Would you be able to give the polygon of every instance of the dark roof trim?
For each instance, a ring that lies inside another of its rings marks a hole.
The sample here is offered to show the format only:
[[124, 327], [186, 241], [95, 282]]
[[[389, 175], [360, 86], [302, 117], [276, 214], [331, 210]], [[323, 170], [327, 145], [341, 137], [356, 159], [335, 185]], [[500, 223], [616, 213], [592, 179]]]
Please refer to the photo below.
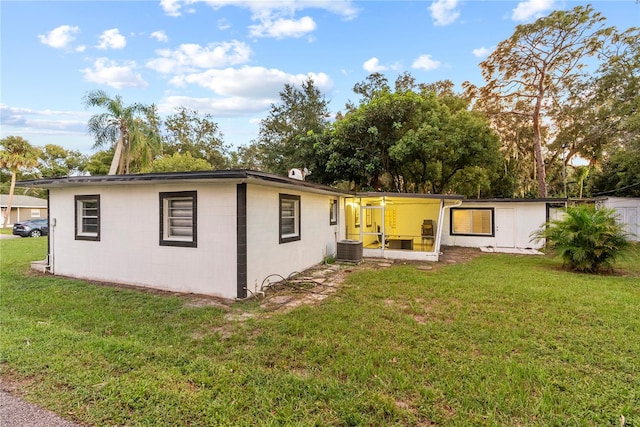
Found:
[[467, 202], [489, 203], [510, 202], [519, 202], [523, 203], [530, 202], [562, 203], [568, 202], [568, 198], [507, 198], [492, 198], [490, 199], [465, 199], [462, 201]]
[[355, 193], [354, 197], [360, 197], [364, 198], [369, 197], [388, 197], [411, 198], [434, 199], [443, 199], [462, 200], [464, 196], [458, 195], [430, 194], [416, 193], [404, 193], [382, 192], [359, 192]]
[[48, 188], [63, 187], [75, 185], [131, 183], [158, 182], [205, 180], [222, 180], [226, 179], [239, 180], [259, 180], [274, 183], [302, 187], [335, 194], [348, 195], [353, 193], [340, 190], [327, 186], [262, 172], [247, 170], [216, 170], [214, 171], [177, 172], [97, 176], [77, 176], [19, 181], [15, 185], [26, 187], [41, 187]]

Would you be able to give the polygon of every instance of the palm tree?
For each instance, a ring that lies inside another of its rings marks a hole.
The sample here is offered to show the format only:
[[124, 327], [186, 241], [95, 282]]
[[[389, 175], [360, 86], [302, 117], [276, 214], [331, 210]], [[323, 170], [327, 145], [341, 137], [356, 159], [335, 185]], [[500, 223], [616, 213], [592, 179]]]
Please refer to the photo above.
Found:
[[568, 207], [565, 215], [562, 219], [550, 221], [542, 228], [534, 233], [533, 238], [538, 241], [545, 239], [567, 266], [576, 271], [590, 273], [596, 273], [602, 270], [611, 270], [616, 259], [620, 254], [625, 252], [631, 245], [627, 234], [617, 220], [616, 210], [604, 208], [596, 208], [592, 205], [580, 205], [575, 207]]
[[[144, 126], [142, 116], [148, 116], [150, 108], [142, 104], [136, 103], [126, 106], [119, 95], [112, 98], [105, 92], [101, 90], [95, 90], [87, 93], [82, 99], [86, 107], [100, 107], [105, 108], [106, 112], [94, 115], [88, 120], [88, 131], [96, 138], [94, 148], [101, 147], [106, 144], [115, 145], [115, 152], [108, 175], [129, 173], [132, 158], [141, 157], [138, 159], [143, 167], [152, 157], [147, 154], [152, 151], [158, 138], [156, 132], [148, 132], [153, 126]], [[137, 153], [146, 153], [141, 156]]]
[[30, 145], [28, 141], [19, 136], [8, 136], [0, 141], [0, 146], [2, 146], [2, 150], [0, 150], [0, 167], [5, 168], [10, 170], [12, 174], [8, 201], [3, 222], [3, 228], [7, 227], [10, 216], [17, 174], [18, 170], [24, 168], [32, 168], [38, 165], [38, 153], [37, 149]]

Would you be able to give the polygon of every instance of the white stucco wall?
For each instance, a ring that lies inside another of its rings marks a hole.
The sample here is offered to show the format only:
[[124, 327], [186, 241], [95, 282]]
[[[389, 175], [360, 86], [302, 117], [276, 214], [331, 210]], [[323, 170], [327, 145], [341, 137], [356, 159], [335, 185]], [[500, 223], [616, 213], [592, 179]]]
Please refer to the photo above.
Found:
[[[463, 236], [451, 234], [451, 217], [450, 210], [446, 209], [443, 224], [442, 245], [449, 246], [476, 247], [490, 246], [495, 247], [511, 247], [526, 248], [530, 247], [541, 248], [545, 242], [532, 242], [530, 235], [541, 227], [546, 221], [546, 202], [485, 202], [463, 201], [461, 208], [493, 208], [496, 233], [492, 236]], [[513, 221], [512, 226], [500, 223], [498, 212], [500, 208], [512, 214]], [[509, 234], [509, 236], [497, 236], [500, 232]]]
[[[236, 185], [231, 183], [166, 185], [146, 184], [83, 186], [50, 189], [50, 217], [55, 226], [51, 224], [51, 238], [53, 273], [67, 276], [183, 292], [188, 292], [232, 298], [236, 297]], [[159, 193], [169, 191], [197, 191], [198, 227], [197, 248], [159, 246]], [[74, 195], [100, 195], [100, 241], [75, 240], [74, 221]]]
[[[323, 261], [324, 257], [336, 254], [336, 241], [344, 238], [343, 215], [344, 217], [343, 201], [339, 200], [338, 225], [329, 225], [329, 200], [338, 196], [312, 193], [295, 189], [276, 188], [269, 186], [249, 184], [247, 190], [247, 287], [252, 292], [259, 291], [267, 275], [276, 274], [286, 277], [293, 272], [303, 270]], [[301, 216], [301, 240], [279, 244], [279, 197], [280, 193], [300, 196]], [[274, 277], [271, 282], [279, 280]]]

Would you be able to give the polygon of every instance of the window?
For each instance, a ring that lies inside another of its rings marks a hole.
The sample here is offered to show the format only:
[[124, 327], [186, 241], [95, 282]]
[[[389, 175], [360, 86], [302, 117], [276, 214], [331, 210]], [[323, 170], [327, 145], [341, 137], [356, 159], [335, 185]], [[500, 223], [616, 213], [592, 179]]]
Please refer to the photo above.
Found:
[[301, 239], [300, 230], [300, 196], [280, 194], [279, 201], [280, 201], [279, 218], [280, 216], [279, 225], [280, 243], [283, 243], [300, 240]]
[[31, 209], [31, 215], [30, 213], [31, 218], [40, 218], [41, 214], [40, 209]]
[[468, 235], [493, 236], [493, 218], [494, 210], [491, 208], [451, 208], [451, 235]]
[[75, 196], [75, 240], [81, 240], [100, 241], [100, 195], [83, 195], [81, 196]]
[[336, 225], [338, 220], [338, 204], [337, 199], [331, 199], [330, 202], [330, 225]]
[[160, 246], [197, 247], [197, 194], [194, 190], [185, 192], [160, 192]]

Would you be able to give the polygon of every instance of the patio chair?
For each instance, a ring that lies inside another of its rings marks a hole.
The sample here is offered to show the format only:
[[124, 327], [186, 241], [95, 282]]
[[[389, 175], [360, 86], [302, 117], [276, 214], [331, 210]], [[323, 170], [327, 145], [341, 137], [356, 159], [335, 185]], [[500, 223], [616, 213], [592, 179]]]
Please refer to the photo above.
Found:
[[421, 228], [421, 246], [423, 251], [425, 248], [425, 242], [430, 246], [434, 245], [435, 237], [433, 221], [434, 220], [430, 220], [424, 219]]

